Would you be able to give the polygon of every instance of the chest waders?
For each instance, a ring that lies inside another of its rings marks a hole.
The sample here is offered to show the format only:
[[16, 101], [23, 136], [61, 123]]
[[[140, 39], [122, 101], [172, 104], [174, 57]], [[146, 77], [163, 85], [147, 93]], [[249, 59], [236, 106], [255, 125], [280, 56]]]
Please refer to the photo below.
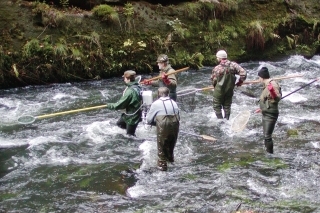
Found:
[[228, 66], [224, 65], [220, 65], [224, 67], [223, 70], [223, 77], [219, 76], [217, 83], [215, 86], [213, 94], [213, 107], [216, 115], [218, 119], [223, 119], [223, 115], [222, 114], [221, 109], [223, 109], [225, 114], [225, 118], [228, 120], [230, 116], [231, 112], [231, 107], [233, 95], [234, 92], [233, 92], [235, 84], [236, 77], [234, 75], [234, 71], [233, 73], [231, 69], [230, 71], [230, 65]]
[[169, 100], [171, 102], [172, 108], [174, 112], [174, 115], [168, 115], [167, 109], [165, 105], [164, 101], [169, 101], [164, 99], [163, 104], [164, 108], [166, 112], [166, 115], [160, 115], [156, 116], [157, 138], [158, 160], [158, 168], [163, 171], [167, 171], [167, 161], [172, 162], [174, 162], [174, 147], [175, 147], [178, 136], [179, 128], [179, 120], [177, 116], [173, 105], [172, 100]]
[[264, 142], [265, 147], [267, 152], [272, 153], [273, 153], [273, 145], [272, 134], [274, 130], [278, 117], [279, 114], [277, 113], [262, 112], [262, 122], [263, 126]]
[[[273, 102], [267, 97], [265, 97], [263, 101], [261, 99], [260, 102], [260, 109], [262, 109], [262, 123], [263, 127], [264, 143], [267, 153], [273, 153], [273, 143], [272, 136], [277, 120], [279, 115], [278, 106], [278, 102]], [[279, 87], [278, 89], [281, 96], [281, 88]], [[267, 96], [267, 93], [264, 90], [263, 93], [266, 93], [265, 96]], [[268, 83], [270, 84], [272, 80]]]

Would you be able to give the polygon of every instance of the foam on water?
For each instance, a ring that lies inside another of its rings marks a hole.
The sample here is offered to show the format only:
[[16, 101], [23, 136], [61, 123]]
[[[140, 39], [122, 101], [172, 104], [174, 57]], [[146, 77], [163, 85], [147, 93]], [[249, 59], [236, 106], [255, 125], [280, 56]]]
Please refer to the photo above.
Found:
[[32, 138], [32, 139], [28, 141], [29, 146], [28, 149], [33, 149], [38, 146], [42, 144], [53, 143], [68, 143], [72, 141], [70, 141], [62, 140], [60, 137], [56, 136], [39, 136], [35, 138]]
[[75, 99], [79, 98], [73, 95], [62, 93], [59, 93], [55, 94], [52, 98], [52, 100], [57, 100], [55, 101], [67, 98], [67, 99], [71, 98], [69, 99]]
[[[293, 103], [303, 102], [308, 100], [307, 98], [302, 95], [298, 93], [294, 93], [284, 98], [282, 101], [289, 101]], [[291, 92], [283, 91], [282, 94], [283, 98], [286, 95], [290, 93]]]
[[24, 145], [28, 145], [28, 140], [26, 139], [11, 139], [0, 137], [0, 148], [8, 148], [19, 147]]
[[139, 149], [142, 153], [142, 163], [137, 171], [137, 172], [141, 172], [141, 171], [150, 169], [151, 168], [156, 166], [157, 158], [157, 145], [156, 141], [146, 140], [139, 146]]
[[83, 135], [85, 137], [89, 139], [90, 141], [91, 142], [96, 144], [100, 143], [104, 143], [106, 140], [106, 136], [115, 135], [116, 133], [125, 134], [125, 130], [124, 130], [120, 128], [115, 125], [110, 124], [110, 120], [105, 121], [99, 122], [94, 122], [90, 124], [83, 127], [83, 128], [85, 132]]

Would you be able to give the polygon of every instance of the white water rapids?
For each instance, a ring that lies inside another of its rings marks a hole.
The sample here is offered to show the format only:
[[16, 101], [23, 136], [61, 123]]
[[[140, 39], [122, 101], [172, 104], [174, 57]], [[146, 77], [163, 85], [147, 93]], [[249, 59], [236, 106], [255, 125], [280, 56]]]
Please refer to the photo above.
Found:
[[[287, 97], [280, 102], [280, 115], [273, 135], [275, 155], [267, 154], [264, 149], [261, 120], [261, 115], [251, 115], [246, 128], [240, 133], [233, 133], [230, 127], [236, 115], [242, 111], [258, 109], [256, 101], [261, 92], [261, 85], [257, 84], [243, 86], [235, 90], [230, 121], [217, 120], [212, 107], [212, 94], [208, 91], [196, 93], [196, 109], [191, 112], [181, 111], [181, 129], [192, 133], [212, 136], [219, 139], [215, 142], [210, 142], [185, 134], [180, 134], [175, 150], [175, 164], [169, 164], [167, 173], [156, 170], [157, 153], [155, 129], [139, 124], [136, 138], [126, 136], [124, 130], [118, 128], [115, 124], [121, 112], [102, 109], [40, 119], [29, 125], [18, 124], [17, 119], [24, 115], [37, 116], [52, 113], [100, 105], [117, 101], [125, 86], [121, 78], [80, 83], [59, 84], [44, 86], [31, 86], [0, 91], [0, 212], [173, 212], [233, 212], [241, 202], [240, 210], [252, 210], [258, 212], [296, 213], [301, 212], [320, 212], [319, 178], [320, 174], [319, 152], [320, 146], [319, 81]], [[272, 77], [301, 73], [303, 77], [279, 81], [284, 96], [315, 79], [320, 77], [320, 57], [316, 56], [309, 60], [297, 55], [281, 61], [248, 62], [240, 64], [248, 71], [248, 80], [257, 80], [257, 71], [263, 66], [267, 66]], [[212, 67], [207, 67], [197, 71], [191, 70], [178, 75], [179, 85], [178, 90], [211, 86], [210, 75]]]

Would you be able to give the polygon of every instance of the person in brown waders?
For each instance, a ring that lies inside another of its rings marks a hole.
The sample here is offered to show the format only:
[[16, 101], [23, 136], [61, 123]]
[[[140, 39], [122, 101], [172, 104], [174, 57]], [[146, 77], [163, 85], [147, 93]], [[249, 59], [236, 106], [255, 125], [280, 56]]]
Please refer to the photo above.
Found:
[[174, 149], [177, 141], [179, 130], [180, 118], [179, 113], [179, 109], [176, 102], [169, 97], [169, 89], [166, 87], [160, 87], [158, 90], [158, 99], [152, 103], [149, 111], [146, 116], [148, 124], [153, 125], [157, 127], [157, 138], [158, 160], [158, 168], [163, 171], [167, 171], [167, 162], [174, 163]]

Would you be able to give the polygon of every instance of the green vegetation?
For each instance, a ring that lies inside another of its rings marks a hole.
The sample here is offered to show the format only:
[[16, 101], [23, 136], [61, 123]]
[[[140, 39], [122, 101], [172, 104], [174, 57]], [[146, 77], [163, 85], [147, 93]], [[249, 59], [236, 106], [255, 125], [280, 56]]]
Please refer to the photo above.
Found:
[[119, 18], [118, 14], [114, 9], [114, 8], [108, 5], [103, 4], [98, 6], [97, 6], [92, 9], [93, 14], [99, 18], [103, 21], [105, 21], [109, 23], [119, 23]]
[[63, 8], [67, 8], [69, 5], [69, 0], [60, 0], [60, 4]]
[[[165, 53], [169, 55], [173, 68], [178, 68], [188, 66], [195, 69], [205, 66], [213, 66], [217, 62], [213, 54], [219, 49], [227, 50], [229, 59], [239, 61], [260, 59], [268, 60], [277, 56], [295, 53], [307, 56], [313, 55], [320, 45], [320, 17], [310, 2], [299, 3], [295, 2], [269, 1], [262, 4], [257, 1], [248, 4], [248, 0], [195, 1], [166, 6], [162, 5], [153, 5], [146, 2], [128, 2], [114, 6], [105, 4], [95, 5], [91, 11], [83, 11], [74, 9], [68, 0], [59, 0], [59, 4], [63, 7], [63, 12], [43, 2], [35, 1], [27, 5], [23, 13], [32, 15], [33, 25], [30, 25], [28, 18], [23, 19], [23, 23], [13, 23], [9, 31], [3, 27], [1, 37], [3, 43], [0, 49], [0, 76], [1, 88], [34, 84], [43, 84], [55, 82], [79, 81], [120, 76], [125, 69], [134, 69], [142, 73], [149, 73], [155, 70], [155, 60], [158, 54]], [[17, 3], [11, 7], [19, 7]]]

